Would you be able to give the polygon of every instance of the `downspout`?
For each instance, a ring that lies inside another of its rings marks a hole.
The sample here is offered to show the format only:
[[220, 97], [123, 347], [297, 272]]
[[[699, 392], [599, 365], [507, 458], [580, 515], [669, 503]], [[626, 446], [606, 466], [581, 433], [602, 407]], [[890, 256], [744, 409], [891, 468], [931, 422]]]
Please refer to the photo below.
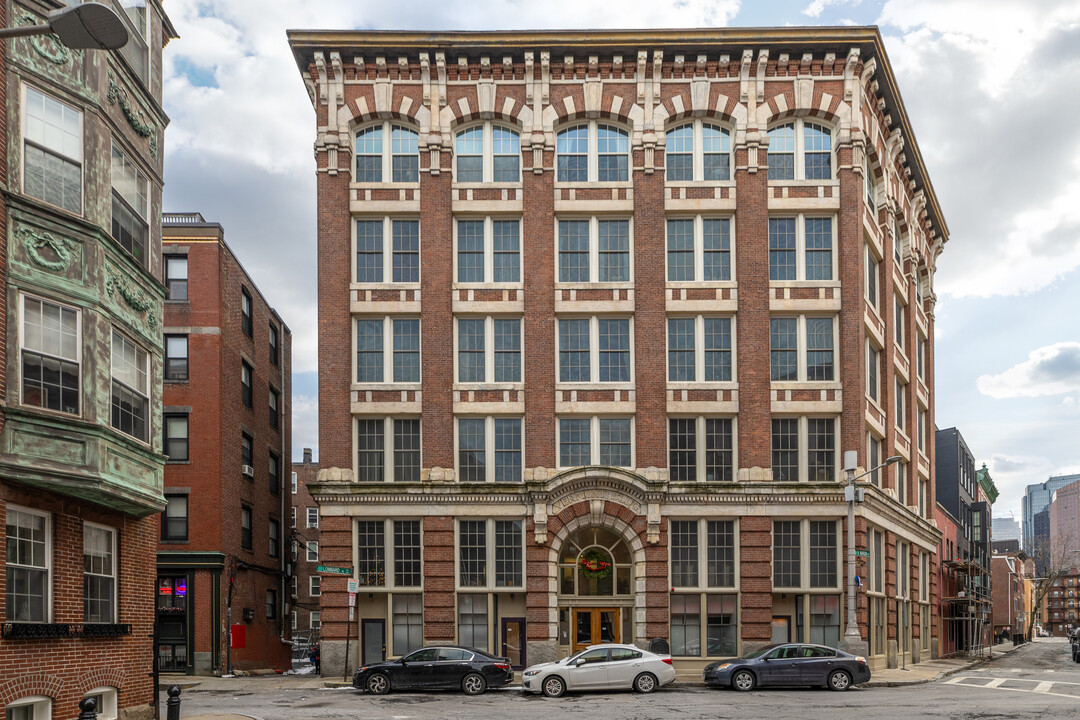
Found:
[[[290, 646], [290, 669], [292, 660], [291, 639], [286, 637], [291, 625], [287, 618], [286, 607], [292, 603], [285, 598], [289, 598], [286, 555], [286, 548], [283, 539], [285, 523], [289, 521], [285, 506], [291, 503], [291, 456], [286, 455], [286, 422], [288, 418], [283, 407], [278, 410], [282, 415], [279, 421], [281, 429], [279, 433], [280, 453], [279, 469], [280, 521], [279, 541], [282, 545], [279, 552], [280, 576], [280, 596], [283, 600], [279, 638], [282, 643]], [[284, 358], [284, 323], [279, 323], [278, 362], [282, 400], [282, 404], [287, 404], [291, 416], [291, 386], [286, 393]], [[286, 485], [281, 470], [287, 459], [290, 470], [290, 483]], [[288, 352], [291, 366], [291, 339]], [[288, 426], [291, 432], [291, 421]]]

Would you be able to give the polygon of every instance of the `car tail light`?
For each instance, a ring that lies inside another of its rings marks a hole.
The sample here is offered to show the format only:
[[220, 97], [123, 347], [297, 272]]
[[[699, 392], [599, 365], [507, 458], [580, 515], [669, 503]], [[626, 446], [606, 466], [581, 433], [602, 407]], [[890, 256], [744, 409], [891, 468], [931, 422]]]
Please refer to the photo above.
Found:
[[673, 665], [673, 661], [671, 657], [664, 657], [666, 658], [661, 658], [662, 662], [666, 664], [674, 666]]
[[864, 664], [867, 662], [865, 658], [861, 656], [856, 656], [855, 659], [856, 662]]
[[511, 665], [509, 663], [497, 662], [496, 661], [495, 666], [501, 670], [508, 671], [511, 669]]

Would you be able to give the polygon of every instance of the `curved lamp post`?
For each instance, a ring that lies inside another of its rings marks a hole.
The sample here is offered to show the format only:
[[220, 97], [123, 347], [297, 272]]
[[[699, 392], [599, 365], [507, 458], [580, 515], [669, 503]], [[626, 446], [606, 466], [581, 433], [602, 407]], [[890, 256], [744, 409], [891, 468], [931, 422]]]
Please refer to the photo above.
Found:
[[54, 33], [65, 46], [74, 49], [101, 49], [108, 50], [121, 48], [128, 42], [129, 36], [123, 20], [110, 8], [95, 1], [53, 10], [48, 14], [46, 23], [42, 24], [0, 29], [0, 39], [15, 37], [22, 37]]

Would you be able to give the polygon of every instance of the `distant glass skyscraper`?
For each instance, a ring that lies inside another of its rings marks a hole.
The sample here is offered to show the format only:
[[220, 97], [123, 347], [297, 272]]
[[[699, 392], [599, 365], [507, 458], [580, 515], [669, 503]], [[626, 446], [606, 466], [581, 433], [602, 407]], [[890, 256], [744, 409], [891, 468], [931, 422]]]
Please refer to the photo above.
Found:
[[992, 536], [994, 541], [1011, 540], [1020, 540], [1021, 536], [1021, 527], [1019, 522], [1012, 518], [1001, 518], [992, 518]]
[[[1022, 502], [1023, 524], [1023, 548], [1030, 550], [1036, 533], [1035, 515], [1047, 509], [1053, 492], [1074, 482], [1080, 481], [1080, 474], [1070, 474], [1072, 475], [1052, 476], [1044, 483], [1028, 485]], [[995, 540], [997, 529], [995, 525]]]

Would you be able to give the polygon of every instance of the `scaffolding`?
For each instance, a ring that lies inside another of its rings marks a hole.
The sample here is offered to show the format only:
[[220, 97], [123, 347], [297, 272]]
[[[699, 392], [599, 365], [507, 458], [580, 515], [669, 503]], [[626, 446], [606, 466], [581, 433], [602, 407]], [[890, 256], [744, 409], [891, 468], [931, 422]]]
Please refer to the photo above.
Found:
[[942, 617], [943, 627], [956, 641], [955, 651], [947, 654], [953, 656], [978, 656], [986, 653], [991, 648], [991, 605], [988, 569], [971, 560], [956, 560], [942, 561], [943, 569], [950, 571], [958, 581], [956, 595], [942, 598], [948, 614]]

